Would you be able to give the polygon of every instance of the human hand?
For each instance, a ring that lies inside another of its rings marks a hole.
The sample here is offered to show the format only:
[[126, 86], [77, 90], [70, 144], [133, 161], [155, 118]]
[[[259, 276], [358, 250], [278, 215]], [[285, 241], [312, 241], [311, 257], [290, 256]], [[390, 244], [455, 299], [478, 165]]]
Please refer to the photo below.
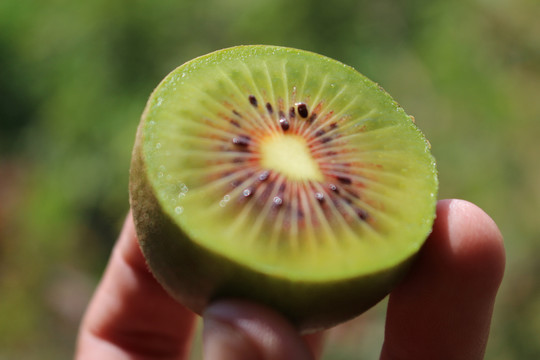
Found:
[[[487, 341], [495, 297], [504, 273], [505, 255], [501, 235], [495, 223], [478, 207], [463, 200], [443, 200], [438, 203], [436, 220], [432, 232], [407, 278], [392, 293], [389, 300], [384, 344], [381, 355], [382, 360], [399, 359], [463, 359], [467, 360], [482, 359]], [[168, 296], [148, 271], [137, 243], [132, 218], [128, 216], [105, 273], [82, 321], [77, 345], [76, 360], [173, 359], [188, 359], [195, 322], [195, 315]], [[211, 304], [203, 315], [203, 350], [205, 359], [219, 360], [236, 359], [299, 360], [320, 358], [322, 350], [322, 334], [300, 336], [286, 319], [272, 310], [259, 305], [240, 300], [224, 300]]]

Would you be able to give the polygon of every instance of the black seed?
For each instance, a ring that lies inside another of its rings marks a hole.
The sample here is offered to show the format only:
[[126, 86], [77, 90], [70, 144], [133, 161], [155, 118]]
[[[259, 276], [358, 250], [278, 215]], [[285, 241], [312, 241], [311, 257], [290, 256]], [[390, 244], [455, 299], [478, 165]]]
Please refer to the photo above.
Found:
[[330, 151], [326, 152], [326, 155], [329, 156], [333, 156], [337, 155], [337, 152], [333, 151]]
[[230, 123], [234, 126], [239, 128], [241, 127], [239, 123], [235, 120], [230, 120]]
[[344, 184], [349, 185], [353, 182], [352, 181], [350, 178], [343, 176], [339, 176], [338, 175], [337, 180]]
[[266, 170], [264, 171], [260, 174], [259, 173], [258, 180], [261, 181], [266, 181], [268, 178], [270, 174], [270, 171]]
[[233, 163], [240, 163], [244, 161], [244, 159], [242, 158], [236, 157], [238, 158], [234, 158], [233, 161]]
[[347, 204], [351, 205], [353, 201], [349, 198], [343, 198], [343, 199]]
[[253, 95], [249, 95], [248, 99], [252, 106], [256, 107], [258, 106], [258, 102], [255, 96]]
[[364, 210], [356, 207], [355, 212], [360, 219], [364, 221], [366, 221], [369, 217], [368, 213]]
[[315, 136], [317, 137], [321, 136], [325, 134], [325, 131], [321, 129], [315, 132]]
[[317, 116], [317, 115], [314, 111], [309, 118], [308, 121], [310, 123], [312, 123], [316, 120]]
[[273, 109], [271, 104], [270, 103], [266, 103], [266, 108], [269, 114], [273, 114]]
[[325, 199], [324, 196], [324, 194], [320, 192], [316, 192], [318, 193], [315, 193], [315, 198], [321, 203], [323, 203]]
[[243, 196], [247, 198], [251, 197], [253, 194], [253, 188], [251, 187], [247, 187], [249, 188], [244, 189], [242, 193]]
[[303, 210], [299, 209], [298, 208], [297, 215], [299, 219], [304, 219], [304, 214]]
[[284, 118], [281, 118], [279, 121], [281, 128], [285, 131], [287, 131], [289, 129], [290, 125], [288, 120]]
[[329, 125], [330, 129], [334, 129], [338, 127], [338, 126], [336, 122], [334, 122]]
[[307, 118], [309, 114], [308, 111], [307, 105], [304, 103], [299, 103], [297, 106], [299, 115], [303, 118]]
[[242, 118], [241, 114], [237, 111], [235, 110], [231, 111], [233, 112], [233, 114], [241, 118]]
[[293, 107], [291, 107], [289, 111], [289, 115], [290, 119], [296, 118], [295, 117], [295, 108]]
[[331, 137], [325, 137], [321, 139], [321, 143], [327, 143], [333, 140], [332, 139]]
[[235, 180], [230, 183], [232, 187], [236, 188], [237, 187], [243, 182], [239, 180]]
[[289, 129], [290, 125], [289, 121], [286, 118], [285, 114], [281, 109], [279, 112], [279, 123], [282, 129], [285, 131]]
[[242, 147], [248, 147], [250, 143], [251, 139], [249, 136], [243, 135], [241, 135], [237, 137], [234, 137], [232, 141], [234, 145], [236, 145]]
[[334, 192], [339, 194], [339, 190], [335, 184], [329, 184], [329, 186], [328, 186], [330, 190]]

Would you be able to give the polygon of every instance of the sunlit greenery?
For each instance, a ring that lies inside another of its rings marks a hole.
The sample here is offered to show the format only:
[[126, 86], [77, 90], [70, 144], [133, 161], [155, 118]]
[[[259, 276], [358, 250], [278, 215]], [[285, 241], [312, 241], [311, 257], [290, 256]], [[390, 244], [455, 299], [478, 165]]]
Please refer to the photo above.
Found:
[[[199, 0], [126, 1], [2, 0], [0, 4], [0, 359], [71, 359], [80, 315], [102, 271], [128, 207], [127, 180], [130, 153], [138, 120], [150, 92], [171, 69], [192, 58], [229, 45], [262, 43], [289, 46], [315, 51], [345, 62], [381, 84], [415, 119], [431, 141], [440, 172], [440, 197], [466, 198], [484, 208], [499, 224], [505, 237], [508, 256], [507, 272], [496, 307], [486, 359], [540, 359], [540, 264], [539, 260], [540, 148], [540, 3], [536, 0], [376, 0], [297, 0]], [[351, 325], [347, 335], [341, 329], [332, 335], [327, 359], [376, 358], [381, 341], [384, 308], [380, 306]]]

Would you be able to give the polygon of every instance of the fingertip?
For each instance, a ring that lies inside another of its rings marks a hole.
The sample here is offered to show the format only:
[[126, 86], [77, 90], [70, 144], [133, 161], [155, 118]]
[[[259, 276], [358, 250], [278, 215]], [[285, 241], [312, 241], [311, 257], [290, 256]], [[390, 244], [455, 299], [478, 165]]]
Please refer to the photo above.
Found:
[[471, 359], [481, 359], [486, 346], [495, 297], [503, 277], [505, 262], [505, 255], [502, 236], [494, 221], [482, 210], [472, 203], [462, 200], [441, 200], [437, 206], [437, 217], [430, 235], [405, 281], [393, 291], [390, 297], [382, 359], [408, 358], [421, 359], [452, 359], [456, 358]]
[[453, 252], [453, 258], [460, 262], [456, 268], [469, 276], [474, 276], [482, 286], [482, 290], [497, 290], [503, 278], [506, 260], [503, 237], [497, 225], [489, 215], [473, 203], [463, 200], [452, 200], [447, 203], [448, 234], [449, 244]]
[[437, 209], [437, 218], [434, 224], [433, 230], [420, 254], [418, 263], [413, 272], [422, 271], [422, 263], [434, 270], [446, 272], [440, 276], [449, 276], [453, 279], [465, 279], [460, 286], [468, 287], [467, 291], [476, 292], [485, 295], [490, 295], [496, 293], [504, 275], [505, 263], [505, 252], [502, 234], [497, 226], [490, 216], [476, 205], [465, 200], [450, 199], [438, 201]]

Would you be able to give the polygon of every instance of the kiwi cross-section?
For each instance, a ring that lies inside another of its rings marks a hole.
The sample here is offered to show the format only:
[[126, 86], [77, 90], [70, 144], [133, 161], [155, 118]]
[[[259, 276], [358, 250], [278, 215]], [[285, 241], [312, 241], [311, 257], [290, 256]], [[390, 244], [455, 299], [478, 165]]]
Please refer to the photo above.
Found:
[[210, 301], [226, 297], [247, 298], [272, 307], [282, 313], [304, 332], [330, 327], [365, 311], [387, 295], [403, 276], [431, 230], [434, 218], [438, 183], [435, 163], [429, 144], [410, 116], [378, 85], [348, 66], [324, 56], [300, 50], [270, 46], [241, 46], [218, 51], [187, 62], [167, 75], [150, 96], [137, 132], [130, 175], [130, 199], [140, 246], [150, 268], [156, 278], [172, 296], [197, 313], [201, 313]]

